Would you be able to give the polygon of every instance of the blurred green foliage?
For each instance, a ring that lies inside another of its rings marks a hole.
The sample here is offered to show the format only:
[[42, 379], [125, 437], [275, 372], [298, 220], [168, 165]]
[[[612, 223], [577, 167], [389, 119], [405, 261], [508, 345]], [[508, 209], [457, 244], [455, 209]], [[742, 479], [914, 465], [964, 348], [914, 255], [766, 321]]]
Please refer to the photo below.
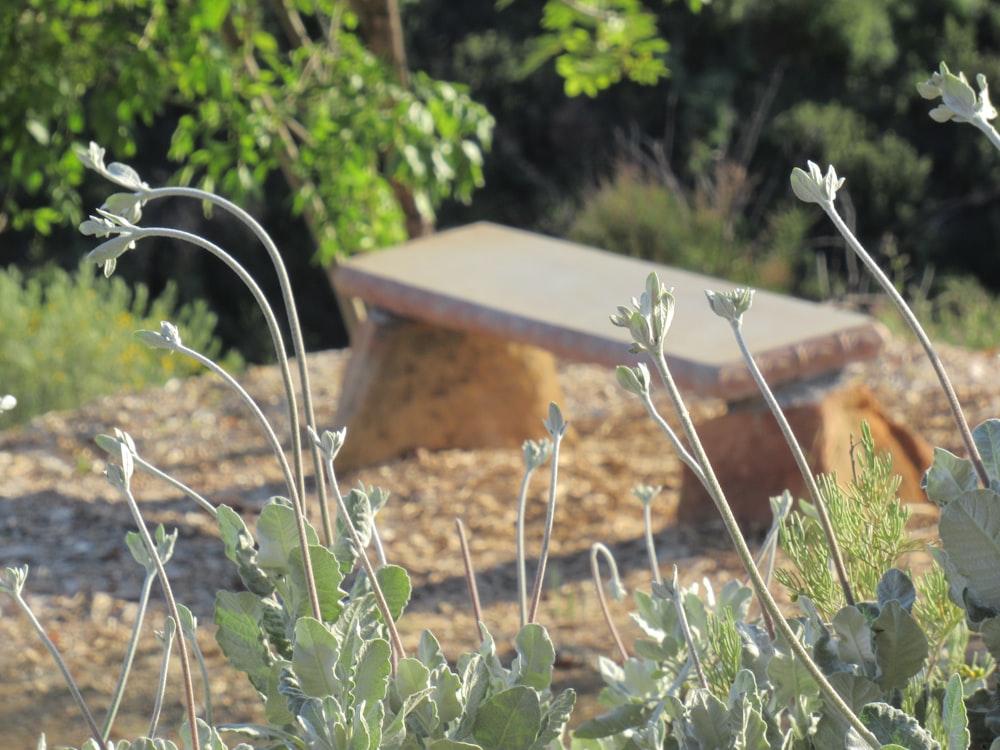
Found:
[[685, 190], [673, 179], [659, 179], [635, 166], [624, 164], [613, 177], [589, 194], [575, 213], [563, 233], [575, 241], [632, 256], [725, 278], [736, 283], [786, 292], [799, 291], [798, 282], [804, 275], [802, 250], [811, 222], [808, 212], [794, 205], [788, 205], [768, 216], [762, 223], [765, 231], [753, 232], [742, 211], [743, 205], [752, 193], [752, 184], [743, 170], [736, 164], [718, 164], [710, 179], [702, 180], [692, 190]]
[[[91, 399], [125, 389], [138, 389], [199, 372], [204, 368], [189, 359], [139, 344], [132, 335], [138, 330], [159, 330], [159, 321], [168, 320], [179, 327], [185, 344], [217, 360], [222, 349], [213, 335], [216, 319], [203, 302], [177, 307], [175, 289], [171, 286], [153, 300], [143, 285], [132, 290], [122, 279], [105, 280], [90, 262], [84, 262], [74, 273], [52, 268], [28, 278], [14, 267], [0, 272], [0, 389], [17, 397], [17, 407], [6, 416], [6, 425], [51, 410], [73, 408]], [[243, 366], [240, 357], [232, 351], [221, 362], [232, 371]]]
[[408, 82], [360, 42], [356, 18], [343, 0], [307, 0], [295, 3], [263, 3], [247, 0], [172, 3], [167, 0], [31, 0], [0, 5], [0, 26], [7, 36], [0, 48], [0, 102], [0, 163], [10, 165], [0, 176], [0, 220], [44, 236], [59, 222], [77, 223], [83, 211], [82, 172], [70, 150], [73, 142], [99, 141], [113, 156], [144, 166], [133, 158], [139, 148], [141, 131], [165, 119], [175, 122], [169, 156], [183, 165], [174, 180], [216, 190], [241, 203], [261, 198], [269, 175], [279, 175], [288, 184], [288, 209], [304, 216], [321, 259], [391, 244], [406, 238], [405, 216], [397, 199], [400, 190], [410, 194], [419, 213], [429, 220], [443, 197], [466, 201], [482, 182], [482, 151], [489, 146], [493, 120], [462, 88], [415, 72]]

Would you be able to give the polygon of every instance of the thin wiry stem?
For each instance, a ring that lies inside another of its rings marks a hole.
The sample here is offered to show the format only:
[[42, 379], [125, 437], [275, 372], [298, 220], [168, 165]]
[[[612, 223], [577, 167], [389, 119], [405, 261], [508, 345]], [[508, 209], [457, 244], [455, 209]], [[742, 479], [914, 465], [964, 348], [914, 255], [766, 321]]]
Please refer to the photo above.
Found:
[[54, 659], [58, 668], [64, 679], [77, 706], [84, 718], [92, 737], [100, 743], [103, 735], [92, 714], [87, 706], [76, 682], [72, 677], [65, 662], [62, 658], [57, 648], [18, 589], [8, 589], [8, 593], [12, 596], [20, 609], [40, 639]]
[[[181, 621], [176, 600], [173, 595], [172, 588], [152, 537], [146, 527], [136, 500], [130, 489], [126, 478], [125, 484], [118, 486], [124, 496], [135, 523], [155, 566], [171, 617], [178, 625]], [[184, 691], [189, 723], [192, 729], [192, 740], [193, 750], [200, 750], [200, 742], [197, 736], [196, 712], [192, 672], [186, 644], [186, 639], [182, 629], [178, 627], [177, 634]]]
[[222, 378], [239, 396], [260, 424], [285, 476], [286, 482], [292, 496], [299, 544], [302, 551], [305, 580], [314, 617], [321, 620], [321, 610], [313, 572], [304, 515], [302, 511], [303, 504], [280, 442], [260, 408], [238, 381], [209, 358], [181, 344], [176, 344], [175, 351], [195, 360]]
[[164, 481], [182, 492], [196, 503], [201, 508], [214, 518], [218, 515], [217, 509], [206, 499], [194, 490], [144, 459], [137, 453], [133, 453], [133, 458], [135, 462], [136, 466], [140, 467], [153, 476]]
[[484, 642], [485, 636], [479, 624], [483, 622], [482, 612], [475, 575], [475, 573], [467, 540], [464, 525], [460, 518], [455, 519], [464, 567], [467, 585], [469, 592], [475, 622], [480, 644]]
[[739, 558], [749, 576], [762, 607], [771, 616], [777, 633], [782, 636], [816, 682], [828, 703], [836, 709], [872, 748], [880, 748], [878, 740], [851, 709], [832, 686], [798, 639], [785, 619], [759, 572], [733, 513], [701, 442], [689, 413], [669, 369], [663, 352], [662, 342], [658, 349], [650, 353], [678, 414], [688, 441], [694, 455], [703, 469], [708, 491], [721, 516]]
[[527, 623], [528, 603], [526, 577], [526, 554], [524, 538], [525, 515], [527, 492], [530, 478], [536, 467], [528, 460], [524, 473], [518, 498], [515, 532], [518, 601], [520, 612], [520, 625], [522, 629]]
[[534, 623], [540, 602], [543, 584], [546, 570], [549, 548], [554, 521], [556, 503], [559, 449], [565, 432], [565, 423], [562, 423], [562, 429], [557, 429], [550, 432], [553, 444], [551, 463], [551, 474], [546, 522], [535, 580], [527, 618], [528, 623]]
[[669, 585], [660, 584], [653, 587], [654, 593], [666, 594], [669, 599], [674, 603], [678, 616], [678, 620], [700, 687], [707, 690], [709, 685], [692, 635], [683, 602], [683, 592], [678, 585], [678, 575], [677, 566], [674, 564], [672, 580]]
[[827, 541], [831, 558], [847, 605], [852, 607], [855, 602], [843, 557], [827, 510], [825, 501], [799, 442], [795, 436], [787, 419], [765, 379], [747, 345], [741, 329], [740, 320], [737, 316], [729, 321], [741, 352], [752, 376], [775, 419], [795, 460], [800, 473], [804, 480], [809, 494], [817, 511], [817, 515]]
[[[166, 187], [149, 190], [149, 199], [172, 196], [190, 197], [210, 202], [233, 214], [249, 228], [262, 244], [271, 259], [278, 278], [295, 354], [307, 426], [315, 431], [316, 422], [303, 335], [287, 270], [276, 245], [266, 231], [248, 212], [229, 200], [199, 189], [180, 187]], [[301, 435], [298, 426], [298, 417], [294, 390], [289, 379], [284, 382], [289, 404], [296, 475], [299, 479], [299, 489], [304, 498], [304, 473], [302, 465]], [[327, 547], [333, 544], [333, 532], [325, 486], [322, 481], [316, 481], [324, 536]], [[311, 445], [315, 475], [322, 476], [322, 457], [317, 446]]]
[[108, 740], [121, 703], [131, 670], [138, 643], [139, 637], [147, 610], [151, 591], [156, 578], [156, 569], [152, 568], [147, 570], [138, 601], [138, 611], [124, 659], [122, 668], [102, 727], [101, 739], [105, 744]]
[[629, 655], [627, 650], [612, 617], [606, 598], [599, 568], [599, 554], [604, 556], [611, 571], [614, 585], [620, 586], [619, 576], [615, 560], [609, 549], [603, 543], [593, 543], [590, 557], [592, 577], [597, 595], [600, 608], [607, 624], [613, 641], [623, 663], [628, 660]]
[[369, 559], [359, 534], [350, 517], [349, 510], [337, 484], [334, 466], [334, 456], [327, 454], [326, 459], [327, 476], [330, 482], [338, 507], [338, 511], [355, 547], [358, 551], [358, 557], [367, 576], [376, 600], [377, 605], [382, 615], [388, 631], [392, 650], [392, 671], [394, 675], [398, 661], [406, 656], [402, 641], [380, 584], [376, 576], [376, 572]]
[[944, 366], [931, 341], [918, 319], [891, 281], [865, 249], [838, 213], [832, 200], [823, 200], [818, 202], [849, 245], [897, 308], [907, 326], [913, 331], [924, 350], [937, 376], [958, 429], [960, 436], [981, 483], [984, 488], [990, 488], [990, 479], [953, 386]]
[[[170, 659], [174, 637], [177, 630], [177, 625], [173, 618], [168, 616], [165, 621], [165, 626], [162, 634], [163, 642], [163, 648], [161, 666], [148, 733], [148, 737], [155, 737], [162, 710], [166, 690]], [[192, 732], [192, 737], [198, 733]]]

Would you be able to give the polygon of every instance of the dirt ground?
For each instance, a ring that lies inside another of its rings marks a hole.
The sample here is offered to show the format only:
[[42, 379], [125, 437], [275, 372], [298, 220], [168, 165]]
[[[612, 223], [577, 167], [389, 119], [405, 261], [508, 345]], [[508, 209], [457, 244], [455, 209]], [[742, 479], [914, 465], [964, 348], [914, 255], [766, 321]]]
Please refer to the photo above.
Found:
[[[37, 615], [65, 657], [90, 706], [101, 723], [135, 617], [142, 572], [126, 552], [122, 538], [132, 525], [125, 505], [103, 478], [104, 456], [93, 444], [93, 435], [120, 427], [134, 436], [140, 454], [217, 503], [227, 503], [252, 517], [269, 496], [281, 493], [281, 476], [240, 403], [213, 379], [193, 378], [147, 392], [106, 398], [73, 412], [45, 415], [0, 435], [0, 567], [30, 564], [26, 593]], [[559, 369], [565, 395], [563, 410], [573, 429], [560, 458], [555, 533], [540, 621], [548, 627], [557, 648], [557, 690], [573, 685], [582, 695], [574, 724], [598, 713], [596, 657], [614, 655], [589, 578], [589, 546], [601, 540], [615, 552], [629, 588], [648, 588], [650, 579], [642, 537], [641, 506], [629, 490], [640, 483], [665, 487], [654, 506], [656, 542], [663, 571], [676, 563], [683, 583], [706, 580], [719, 587], [740, 572], [719, 527], [683, 528], [672, 522], [681, 472], [668, 444], [636, 401], [621, 393], [607, 369], [566, 364]], [[450, 659], [478, 645], [453, 522], [460, 517], [468, 530], [485, 620], [503, 652], [508, 652], [519, 621], [515, 592], [514, 519], [522, 475], [521, 450], [420, 452], [393, 463], [340, 476], [342, 486], [379, 485], [393, 494], [377, 522], [390, 561], [406, 566], [414, 582], [414, 597], [400, 624], [406, 648], [413, 649], [424, 627], [436, 633]], [[175, 490], [154, 478], [138, 475], [132, 485], [148, 521], [180, 530], [177, 550], [168, 568], [178, 597], [206, 624], [200, 643], [207, 657], [217, 723], [259, 719], [257, 700], [243, 678], [228, 667], [214, 643], [211, 624], [214, 591], [240, 587], [208, 517]], [[43, 730], [51, 747], [84, 742], [87, 731], [50, 657], [8, 596], [0, 598], [0, 733], [7, 748], [33, 748]], [[933, 443], [958, 452], [953, 428], [929, 371], [915, 347], [899, 343], [881, 360], [855, 369], [854, 376], [868, 383], [891, 415], [913, 426]], [[161, 650], [153, 632], [163, 626], [162, 600], [157, 595], [146, 622], [132, 681], [113, 735], [131, 738], [146, 731]], [[973, 425], [999, 412], [1000, 400], [988, 377], [995, 367], [995, 354], [949, 349], [944, 352]], [[344, 354], [327, 351], [310, 359], [320, 425], [332, 424]], [[275, 368], [253, 368], [243, 380], [273, 422], [282, 425], [283, 398]], [[530, 491], [527, 534], [530, 556], [538, 553], [549, 483], [548, 468], [535, 473]], [[172, 736], [182, 718], [176, 664], [161, 726]], [[613, 608], [628, 645], [634, 637], [626, 602]], [[690, 407], [700, 418], [717, 412], [721, 404], [695, 401]]]

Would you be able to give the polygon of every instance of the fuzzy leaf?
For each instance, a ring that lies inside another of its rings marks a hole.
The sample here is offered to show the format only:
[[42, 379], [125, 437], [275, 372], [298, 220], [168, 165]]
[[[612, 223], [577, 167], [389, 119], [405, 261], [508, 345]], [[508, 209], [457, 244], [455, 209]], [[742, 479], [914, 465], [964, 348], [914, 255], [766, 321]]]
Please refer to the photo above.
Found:
[[894, 600], [887, 603], [878, 617], [871, 624], [875, 654], [879, 672], [876, 681], [885, 690], [896, 688], [903, 689], [909, 680], [920, 671], [928, 652], [928, 641], [919, 625], [908, 612], [901, 607], [898, 601]]
[[[865, 704], [882, 701], [884, 692], [868, 678], [847, 672], [838, 672], [827, 677], [831, 685], [856, 714]], [[826, 707], [816, 727], [813, 746], [817, 748], [835, 748], [843, 746], [845, 734], [850, 726], [846, 720], [823, 699]], [[860, 746], [870, 750], [866, 744]]]
[[981, 456], [992, 486], [996, 487], [1000, 482], [1000, 419], [988, 419], [973, 430], [973, 440]]
[[587, 721], [573, 733], [574, 738], [589, 739], [597, 739], [621, 734], [625, 730], [641, 726], [646, 723], [652, 713], [652, 709], [643, 704], [635, 703], [626, 703], [607, 713]]
[[[299, 546], [299, 542], [294, 509], [278, 499], [274, 499], [263, 508], [257, 523], [258, 542], [259, 546], [258, 561], [259, 566], [267, 570], [272, 570], [280, 574], [287, 574], [291, 568], [290, 552]], [[307, 525], [306, 532], [308, 545], [318, 545], [318, 538], [314, 530]]]
[[729, 748], [733, 746], [733, 736], [729, 726], [729, 712], [727, 706], [705, 689], [699, 689], [694, 691], [687, 701], [687, 720], [684, 727], [685, 735], [695, 741], [693, 746], [703, 748]]
[[256, 689], [262, 692], [266, 691], [268, 674], [272, 659], [260, 633], [259, 624], [261, 613], [260, 601], [257, 596], [248, 592], [235, 593], [226, 591], [219, 591], [216, 598], [214, 621], [218, 627], [215, 637], [222, 651], [236, 669], [247, 673], [249, 679]]
[[473, 737], [486, 750], [530, 750], [541, 728], [541, 710], [537, 693], [527, 686], [515, 686], [490, 697], [482, 703], [476, 715], [472, 730]]
[[[346, 594], [340, 587], [343, 577], [339, 564], [332, 552], [320, 545], [311, 545], [309, 549], [313, 575], [320, 606], [321, 619], [325, 622], [335, 622], [343, 609], [342, 600]], [[290, 553], [289, 560], [291, 568], [289, 578], [300, 601], [305, 605], [309, 602], [301, 550], [296, 546]], [[306, 614], [307, 610], [298, 614]]]
[[893, 743], [911, 750], [940, 750], [940, 746], [927, 731], [923, 729], [915, 719], [902, 711], [884, 703], [872, 703], [864, 707], [859, 715], [862, 721], [885, 746]]
[[935, 448], [933, 463], [923, 477], [921, 485], [930, 500], [942, 507], [963, 494], [978, 487], [978, 479], [972, 461], [957, 456], [941, 448]]
[[516, 676], [519, 683], [538, 690], [545, 690], [551, 685], [553, 664], [555, 660], [555, 650], [545, 628], [535, 623], [530, 623], [521, 629], [515, 640], [515, 646], [518, 654], [512, 666], [512, 671]]
[[1000, 576], [995, 575], [1000, 566], [1000, 496], [990, 490], [980, 489], [967, 492], [947, 505], [942, 511], [939, 526], [939, 533], [950, 562], [968, 582], [969, 587], [982, 606], [990, 608], [1000, 608]]
[[563, 734], [571, 715], [576, 702], [576, 694], [574, 690], [568, 688], [553, 699], [544, 714], [541, 729], [531, 750], [543, 750], [552, 746], [552, 742], [557, 742]]
[[837, 644], [839, 655], [842, 661], [862, 667], [868, 673], [875, 661], [875, 654], [872, 644], [872, 632], [867, 620], [862, 612], [853, 606], [846, 606], [837, 612], [832, 621], [832, 626], [837, 636]]
[[818, 693], [818, 686], [803, 664], [789, 651], [776, 651], [766, 669], [767, 675], [774, 687], [775, 693], [775, 699], [779, 705], [790, 705], [804, 695], [814, 695]]
[[427, 746], [429, 750], [483, 750], [479, 745], [477, 745], [446, 739], [440, 739], [432, 742]]
[[376, 570], [376, 577], [382, 589], [391, 614], [394, 620], [401, 616], [410, 598], [412, 587], [408, 574], [402, 567], [394, 565], [387, 565]]
[[257, 564], [258, 555], [254, 538], [240, 515], [227, 505], [218, 505], [217, 510], [217, 520], [220, 536], [224, 544], [227, 558], [236, 563], [239, 576], [248, 590], [260, 596], [268, 596], [274, 589], [274, 584], [269, 579], [266, 572]]
[[965, 750], [970, 746], [971, 736], [968, 727], [968, 718], [965, 706], [962, 680], [957, 674], [953, 674], [949, 680], [942, 705], [942, 723], [946, 738], [946, 750]]
[[391, 646], [385, 639], [374, 639], [363, 644], [357, 655], [352, 675], [354, 684], [350, 692], [355, 706], [360, 706], [363, 702], [368, 708], [382, 701], [386, 696], [389, 676], [391, 672]]
[[978, 626], [984, 646], [991, 655], [996, 659], [1000, 659], [1000, 617], [992, 617], [982, 621]]
[[907, 611], [911, 611], [916, 598], [916, 590], [910, 578], [902, 571], [896, 568], [892, 568], [885, 572], [877, 585], [876, 594], [879, 605], [883, 607], [891, 600], [899, 601], [900, 605]]
[[335, 668], [341, 649], [336, 637], [319, 621], [311, 617], [300, 617], [296, 623], [292, 659], [293, 669], [299, 680], [301, 689], [307, 696], [319, 698], [335, 694], [339, 688]]

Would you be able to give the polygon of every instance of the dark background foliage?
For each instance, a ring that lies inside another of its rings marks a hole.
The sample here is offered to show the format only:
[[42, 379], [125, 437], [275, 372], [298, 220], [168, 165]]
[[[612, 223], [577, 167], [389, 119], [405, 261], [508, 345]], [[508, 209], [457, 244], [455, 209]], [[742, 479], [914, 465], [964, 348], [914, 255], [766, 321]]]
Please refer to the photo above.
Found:
[[[551, 63], [526, 70], [542, 12], [539, 0], [518, 0], [499, 10], [489, 3], [413, 0], [402, 7], [410, 69], [468, 85], [471, 97], [485, 105], [496, 119], [493, 147], [485, 162], [486, 184], [468, 205], [447, 201], [438, 212], [439, 228], [481, 219], [552, 233], [569, 233], [595, 190], [630, 165], [689, 200], [727, 163], [745, 169], [748, 199], [738, 203], [740, 237], [769, 233], [775, 212], [795, 208], [787, 180], [791, 168], [811, 159], [824, 166], [832, 162], [847, 179], [844, 209], [868, 248], [909, 259], [911, 279], [932, 265], [942, 277], [948, 273], [974, 274], [988, 288], [1000, 289], [1000, 213], [993, 208], [1000, 193], [998, 158], [986, 140], [964, 125], [936, 125], [926, 114], [933, 105], [918, 98], [914, 87], [946, 59], [951, 69], [1000, 81], [1000, 8], [982, 0], [716, 0], [694, 15], [682, 3], [649, 3], [670, 46], [665, 61], [672, 74], [653, 86], [619, 83], [594, 98], [568, 96]], [[205, 297], [220, 314], [220, 336], [252, 361], [266, 359], [266, 342], [254, 338], [250, 300], [205, 254], [174, 247], [149, 249], [118, 265], [125, 277], [145, 282], [155, 295], [171, 277], [179, 282], [181, 299]], [[325, 274], [312, 261], [311, 238], [300, 220], [290, 218], [291, 195], [282, 181], [271, 179], [251, 208], [273, 233], [292, 269], [311, 349], [344, 345], [347, 340]], [[8, 228], [0, 237], [0, 262], [29, 268], [53, 261], [71, 268], [90, 245], [69, 228], [57, 228], [47, 237]], [[272, 293], [266, 261], [250, 250], [244, 234], [219, 215], [206, 224], [198, 206], [166, 203], [149, 209], [149, 222], [173, 223], [207, 234], [240, 257]], [[131, 122], [139, 147], [135, 154], [113, 154], [133, 164], [150, 184], [163, 184], [178, 167], [164, 158], [179, 112], [167, 109], [151, 123]], [[813, 255], [823, 252], [833, 273], [843, 274], [841, 245], [817, 212], [804, 214], [804, 240], [787, 288], [801, 294], [815, 293]], [[99, 205], [107, 188], [88, 180], [85, 207]]]

